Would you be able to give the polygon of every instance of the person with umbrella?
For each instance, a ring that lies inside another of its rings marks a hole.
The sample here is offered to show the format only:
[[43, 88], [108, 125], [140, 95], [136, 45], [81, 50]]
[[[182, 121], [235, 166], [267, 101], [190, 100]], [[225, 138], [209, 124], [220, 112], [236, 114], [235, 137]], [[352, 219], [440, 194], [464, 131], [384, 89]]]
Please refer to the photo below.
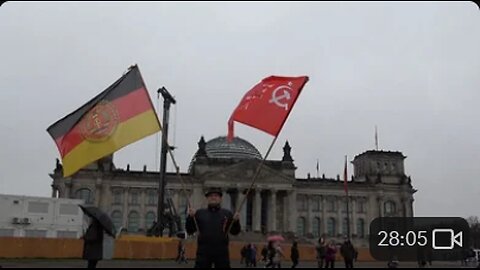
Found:
[[82, 210], [92, 220], [86, 232], [83, 237], [84, 242], [84, 246], [82, 258], [88, 261], [87, 268], [95, 268], [98, 263], [103, 257], [103, 232], [106, 232], [115, 238], [115, 228], [110, 218], [104, 213], [96, 207], [87, 207], [81, 205], [79, 206]]
[[268, 256], [269, 262], [266, 267], [267, 268], [271, 267], [272, 268], [281, 268], [281, 258], [285, 257], [281, 248], [280, 243], [280, 242], [285, 240], [284, 239], [281, 235], [274, 235], [267, 238], [268, 244], [268, 251], [269, 255]]
[[229, 249], [229, 238], [228, 234], [239, 235], [241, 228], [239, 221], [239, 213], [232, 214], [229, 210], [221, 208], [222, 192], [221, 188], [211, 188], [205, 193], [208, 203], [208, 208], [196, 211], [191, 208], [188, 211], [189, 214], [186, 220], [186, 231], [190, 236], [198, 230], [197, 247], [197, 254], [195, 264], [195, 268], [211, 268], [214, 264], [216, 268], [230, 268]]

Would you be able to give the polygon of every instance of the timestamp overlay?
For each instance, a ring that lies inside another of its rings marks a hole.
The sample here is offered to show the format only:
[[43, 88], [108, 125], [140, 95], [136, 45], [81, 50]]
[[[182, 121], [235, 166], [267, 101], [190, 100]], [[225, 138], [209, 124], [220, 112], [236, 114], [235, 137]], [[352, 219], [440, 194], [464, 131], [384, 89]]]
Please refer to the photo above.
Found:
[[407, 261], [431, 260], [438, 261], [443, 261], [460, 260], [470, 247], [470, 230], [468, 222], [465, 219], [456, 217], [416, 217], [410, 218], [388, 217], [381, 217], [373, 220], [370, 225], [369, 243], [371, 255], [377, 260], [386, 261], [392, 260]]

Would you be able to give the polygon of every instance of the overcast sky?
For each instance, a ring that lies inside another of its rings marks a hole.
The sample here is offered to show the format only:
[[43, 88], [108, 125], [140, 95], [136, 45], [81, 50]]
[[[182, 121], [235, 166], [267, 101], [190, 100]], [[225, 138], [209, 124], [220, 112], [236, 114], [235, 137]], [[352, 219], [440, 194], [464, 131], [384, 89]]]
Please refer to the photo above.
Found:
[[[351, 160], [356, 155], [374, 148], [374, 126], [378, 125], [380, 149], [404, 152], [406, 173], [412, 177], [412, 185], [419, 190], [415, 195], [414, 210], [416, 216], [461, 216], [480, 215], [480, 105], [480, 11], [473, 2], [409, 3], [85, 3], [32, 3], [8, 2], [0, 6], [0, 142], [0, 193], [51, 196], [51, 180], [48, 175], [54, 168], [59, 152], [46, 130], [48, 126], [85, 103], [121, 76], [131, 64], [138, 63], [154, 104], [158, 104], [156, 90], [164, 85], [176, 98], [178, 103], [172, 107], [170, 142], [178, 147], [175, 152], [182, 171], [186, 171], [201, 134], [208, 140], [227, 133], [227, 120], [245, 92], [268, 75], [298, 76], [307, 74], [310, 78], [282, 131], [271, 155], [271, 159], [281, 159], [283, 143], [289, 139], [299, 178], [315, 172], [316, 160], [320, 160], [320, 171], [330, 178], [342, 173], [345, 154]], [[158, 170], [156, 155], [156, 136], [151, 136], [116, 152], [114, 162], [119, 167], [141, 170], [145, 163], [149, 170]], [[264, 154], [273, 137], [237, 123], [235, 134], [253, 143]]]

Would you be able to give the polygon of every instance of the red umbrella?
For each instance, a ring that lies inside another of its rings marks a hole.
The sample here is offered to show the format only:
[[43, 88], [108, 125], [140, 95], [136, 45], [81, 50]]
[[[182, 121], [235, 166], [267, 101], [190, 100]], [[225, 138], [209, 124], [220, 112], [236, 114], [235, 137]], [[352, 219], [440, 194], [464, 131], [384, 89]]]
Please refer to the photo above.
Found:
[[267, 239], [267, 241], [284, 241], [285, 239], [280, 235], [272, 235], [274, 236], [269, 236]]

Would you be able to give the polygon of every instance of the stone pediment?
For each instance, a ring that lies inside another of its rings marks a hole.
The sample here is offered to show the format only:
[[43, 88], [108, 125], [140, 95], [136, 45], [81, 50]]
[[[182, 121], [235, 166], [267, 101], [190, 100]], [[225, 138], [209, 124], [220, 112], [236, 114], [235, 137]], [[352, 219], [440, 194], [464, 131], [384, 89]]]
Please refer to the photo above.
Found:
[[[224, 183], [228, 185], [234, 184], [245, 185], [251, 184], [254, 175], [261, 161], [262, 160], [250, 159], [227, 167], [215, 172], [210, 172], [202, 176], [201, 179], [206, 185]], [[273, 185], [277, 184], [284, 185], [291, 185], [294, 183], [295, 179], [277, 170], [271, 168], [264, 164], [256, 180], [256, 184], [261, 185]]]

